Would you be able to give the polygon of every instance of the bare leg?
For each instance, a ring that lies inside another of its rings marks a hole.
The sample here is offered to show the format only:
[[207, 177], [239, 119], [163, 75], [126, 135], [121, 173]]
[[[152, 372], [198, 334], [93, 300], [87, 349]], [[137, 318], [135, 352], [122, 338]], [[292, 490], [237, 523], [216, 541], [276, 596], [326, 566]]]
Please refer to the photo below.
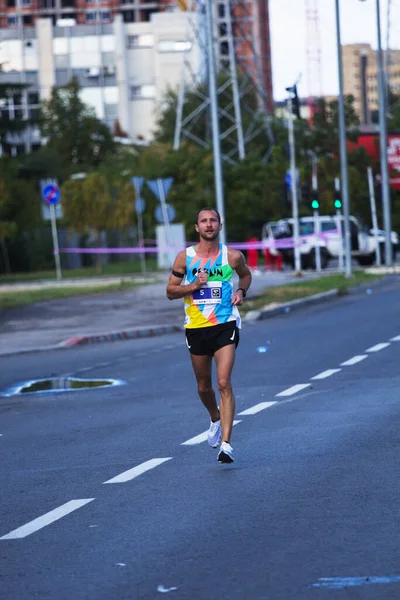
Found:
[[234, 343], [219, 349], [214, 356], [217, 368], [218, 387], [220, 394], [220, 406], [222, 437], [222, 441], [229, 443], [232, 431], [235, 409], [235, 399], [232, 388], [231, 381], [231, 375], [234, 363], [236, 349]]
[[215, 421], [220, 418], [219, 410], [217, 405], [215, 393], [212, 387], [212, 357], [205, 355], [196, 355], [190, 354], [192, 364], [198, 387], [198, 394], [203, 404], [209, 413], [211, 420]]

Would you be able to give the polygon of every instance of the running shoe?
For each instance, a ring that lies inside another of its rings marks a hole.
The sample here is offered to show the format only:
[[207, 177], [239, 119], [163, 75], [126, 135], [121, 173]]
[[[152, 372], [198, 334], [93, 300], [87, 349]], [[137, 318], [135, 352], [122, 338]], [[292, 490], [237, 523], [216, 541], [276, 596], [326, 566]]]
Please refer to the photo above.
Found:
[[233, 453], [233, 449], [229, 443], [225, 442], [223, 442], [220, 447], [220, 450], [218, 456], [218, 462], [223, 463], [230, 463], [234, 462]]
[[210, 421], [210, 426], [208, 432], [208, 442], [211, 447], [216, 448], [217, 448], [221, 440], [221, 425], [220, 420], [214, 422]]

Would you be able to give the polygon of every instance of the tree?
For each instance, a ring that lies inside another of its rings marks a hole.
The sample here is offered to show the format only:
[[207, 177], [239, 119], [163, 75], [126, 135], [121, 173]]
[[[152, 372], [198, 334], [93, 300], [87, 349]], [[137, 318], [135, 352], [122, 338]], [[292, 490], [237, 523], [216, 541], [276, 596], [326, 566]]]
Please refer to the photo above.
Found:
[[79, 166], [89, 168], [98, 166], [115, 148], [111, 133], [107, 126], [96, 118], [94, 110], [83, 103], [79, 96], [80, 89], [78, 79], [74, 78], [66, 85], [52, 90], [51, 97], [48, 101], [44, 101], [41, 113], [41, 133], [47, 140], [47, 147], [56, 150], [62, 157], [66, 164], [70, 164], [75, 168]]

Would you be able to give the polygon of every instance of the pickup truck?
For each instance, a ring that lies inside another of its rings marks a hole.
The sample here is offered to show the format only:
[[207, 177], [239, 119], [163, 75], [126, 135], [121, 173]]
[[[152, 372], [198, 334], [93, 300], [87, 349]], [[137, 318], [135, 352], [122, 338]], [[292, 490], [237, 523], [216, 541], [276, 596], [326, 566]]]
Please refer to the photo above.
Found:
[[[316, 222], [313, 216], [299, 218], [300, 249], [302, 268], [315, 268], [315, 248], [319, 245], [320, 251], [322, 268], [326, 268], [330, 260], [338, 257], [342, 250], [343, 236], [343, 216], [329, 216], [319, 215], [319, 222], [320, 233], [316, 235], [315, 228]], [[293, 242], [293, 219], [289, 218], [267, 223], [262, 228], [262, 240], [268, 244], [271, 254], [281, 254], [285, 263], [293, 265], [294, 261]], [[350, 216], [351, 253], [353, 258], [357, 260], [360, 266], [370, 266], [375, 262], [376, 254], [376, 239], [373, 231], [362, 228], [359, 222], [354, 216]], [[384, 263], [385, 245], [385, 232], [380, 229], [377, 233], [377, 239], [381, 253], [382, 263]], [[392, 251], [394, 261], [399, 248], [399, 235], [395, 232], [391, 232]]]

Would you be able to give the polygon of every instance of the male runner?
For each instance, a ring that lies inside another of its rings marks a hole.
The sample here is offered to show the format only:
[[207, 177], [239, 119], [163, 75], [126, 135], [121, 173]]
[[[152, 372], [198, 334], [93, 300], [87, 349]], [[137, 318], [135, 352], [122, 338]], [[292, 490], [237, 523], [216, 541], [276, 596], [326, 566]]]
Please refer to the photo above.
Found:
[[[237, 306], [241, 305], [251, 283], [252, 275], [246, 264], [242, 253], [219, 243], [219, 235], [222, 225], [219, 213], [215, 209], [206, 207], [198, 212], [195, 228], [199, 235], [199, 243], [180, 252], [176, 257], [167, 287], [167, 297], [171, 300], [184, 298], [186, 339], [198, 388], [199, 397], [209, 413], [211, 421], [208, 433], [208, 443], [215, 448], [220, 444], [218, 462], [229, 463], [233, 462], [233, 450], [230, 444], [235, 408], [235, 400], [231, 383], [231, 374], [235, 357], [235, 351], [239, 341], [239, 332], [241, 321]], [[216, 362], [218, 388], [220, 395], [220, 403], [218, 407], [212, 384], [212, 357]], [[239, 275], [239, 287], [234, 293], [231, 281], [234, 270]]]

